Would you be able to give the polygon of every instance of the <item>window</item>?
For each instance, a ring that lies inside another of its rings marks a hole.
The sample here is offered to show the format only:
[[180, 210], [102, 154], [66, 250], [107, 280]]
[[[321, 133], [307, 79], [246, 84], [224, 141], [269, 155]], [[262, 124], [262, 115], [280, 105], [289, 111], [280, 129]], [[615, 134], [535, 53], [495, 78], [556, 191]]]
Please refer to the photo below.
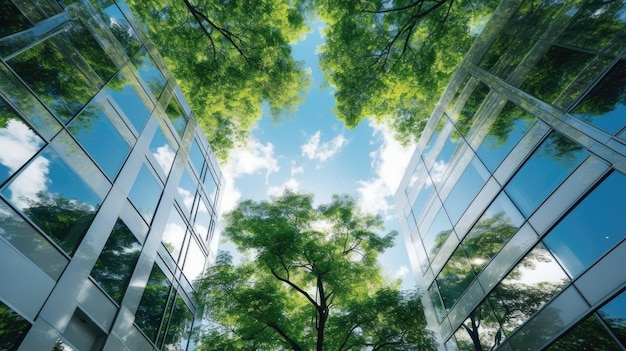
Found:
[[2, 23], [2, 26], [0, 26], [0, 37], [8, 36], [9, 35], [26, 29], [31, 26], [28, 20], [13, 3], [11, 0], [0, 0], [0, 7], [2, 10], [0, 13], [0, 23]]
[[475, 156], [474, 158], [465, 170], [446, 199], [444, 205], [451, 221], [454, 225], [459, 220], [465, 211], [485, 184], [490, 175], [489, 173]]
[[442, 321], [441, 320], [445, 314], [445, 310], [444, 307], [443, 302], [439, 293], [439, 290], [436, 284], [434, 282], [428, 290], [435, 312], [438, 321]]
[[158, 98], [165, 87], [166, 81], [162, 74], [147, 51], [144, 47], [136, 54], [132, 60], [141, 78], [147, 85], [147, 86], [154, 96]]
[[31, 327], [30, 323], [9, 307], [0, 301], [0, 321], [3, 321], [0, 325], [0, 350], [17, 350], [24, 337]]
[[[130, 151], [130, 147], [126, 142], [104, 112], [104, 107], [96, 102], [92, 102], [85, 108], [77, 118], [73, 120], [68, 129], [104, 172], [110, 180], [114, 180], [117, 175]], [[106, 139], [106, 143], [102, 142]]]
[[66, 32], [67, 36], [71, 43], [76, 49], [80, 55], [98, 75], [103, 82], [107, 81], [116, 73], [117, 69], [113, 63], [96, 40], [91, 34], [88, 29], [84, 27], [80, 21], [72, 21], [72, 26], [70, 30]]
[[433, 184], [428, 177], [426, 182], [420, 192], [413, 205], [412, 211], [416, 222], [419, 217], [426, 203], [431, 196], [434, 190]]
[[438, 252], [451, 232], [453, 227], [450, 222], [443, 208], [441, 208], [430, 226], [423, 236], [423, 243], [428, 256], [431, 260]]
[[157, 128], [156, 132], [150, 145], [150, 150], [152, 154], [161, 168], [165, 172], [166, 176], [170, 171], [175, 158], [176, 153], [162, 132], [161, 128]]
[[197, 188], [197, 185], [193, 178], [190, 176], [188, 170], [185, 168], [181, 177], [177, 191], [182, 199], [182, 208], [186, 210], [184, 215], [189, 216], [193, 207], [195, 197]]
[[210, 212], [205, 204], [204, 200], [200, 199], [198, 203], [197, 211], [194, 223], [194, 228], [199, 237], [205, 239], [203, 240], [208, 240], [210, 236], [210, 229], [212, 229], [212, 222], [213, 220]]
[[168, 320], [167, 331], [164, 339], [163, 350], [186, 350], [189, 342], [191, 330], [194, 318], [192, 313], [183, 300], [179, 295], [177, 295], [174, 303], [173, 308]]
[[169, 103], [166, 109], [166, 113], [175, 130], [181, 139], [183, 137], [187, 123], [187, 118], [183, 112], [178, 102], [175, 98], [172, 98]]
[[145, 334], [150, 340], [156, 343], [159, 331], [166, 307], [171, 288], [171, 284], [167, 277], [155, 263], [152, 269], [145, 289], [135, 316], [135, 323]]
[[189, 241], [189, 245], [185, 259], [183, 267], [183, 272], [187, 278], [189, 282], [193, 282], [201, 276], [204, 272], [206, 256], [198, 243], [193, 236]]
[[624, 344], [626, 344], [626, 293], [622, 291], [622, 293], [600, 309], [598, 313], [618, 339]]
[[142, 45], [134, 30], [116, 5], [113, 3], [102, 10], [101, 17], [122, 46], [128, 56], [131, 56], [140, 49]]
[[155, 178], [145, 165], [143, 165], [136, 179], [134, 184], [129, 193], [129, 198], [147, 223], [150, 224], [153, 217], [162, 192], [162, 186]]
[[15, 178], [2, 190], [2, 194], [8, 199], [58, 244], [67, 254], [72, 255], [90, 224], [101, 202], [100, 198], [70, 168], [53, 149], [48, 148], [36, 158]]
[[106, 90], [112, 98], [117, 106], [122, 110], [117, 112], [121, 114], [123, 113], [137, 132], [141, 132], [150, 114], [150, 110], [154, 107], [149, 103], [149, 109], [145, 104], [145, 100], [142, 100], [135, 87], [132, 87], [137, 84], [136, 79], [130, 80], [121, 72], [109, 82]]
[[455, 122], [455, 126], [462, 135], [465, 136], [469, 130], [473, 122], [474, 118], [473, 118], [483, 102], [490, 91], [490, 89], [486, 84], [479, 82], [469, 96], [459, 114], [458, 120]]
[[516, 37], [502, 33], [496, 39], [491, 46], [489, 50], [485, 55], [479, 65], [481, 67], [502, 78], [507, 78], [517, 67], [531, 48], [534, 43], [533, 41], [522, 38]]
[[192, 142], [189, 154], [190, 159], [196, 171], [196, 174], [200, 177], [202, 173], [204, 161], [204, 156], [201, 150], [197, 140], [194, 138]]
[[[455, 336], [457, 342], [458, 350], [463, 351], [488, 350], [494, 350], [503, 342], [506, 337], [488, 301], [484, 300], [470, 315], [463, 323], [463, 325], [456, 331]], [[478, 337], [474, 339], [471, 337], [470, 333]]]
[[460, 245], [452, 255], [436, 279], [437, 284], [439, 287], [442, 298], [447, 311], [449, 311], [475, 278], [475, 276], [468, 259], [462, 247]]
[[544, 242], [557, 258], [572, 277], [576, 277], [625, 237], [624, 227], [622, 215], [617, 209], [626, 208], [626, 177], [620, 173], [614, 172], [609, 176], [597, 187], [578, 205], [545, 237]]
[[549, 351], [559, 351], [582, 350], [621, 350], [620, 346], [618, 346], [604, 327], [593, 314], [584, 320], [572, 329], [562, 336], [554, 343], [544, 350]]
[[528, 218], [534, 211], [552, 192], [582, 161], [588, 154], [587, 150], [556, 132], [552, 132], [520, 169], [508, 184], [505, 189], [508, 194], [524, 215]]
[[169, 216], [162, 238], [162, 242], [163, 244], [171, 255], [175, 262], [178, 262], [187, 230], [187, 227], [183, 219], [175, 208], [173, 208]]
[[90, 274], [94, 279], [111, 298], [119, 304], [122, 299], [141, 252], [141, 246], [130, 230], [122, 220], [118, 219], [97, 261]]
[[203, 183], [205, 192], [208, 197], [211, 204], [215, 204], [215, 203], [217, 199], [217, 190], [218, 192], [217, 184], [211, 172], [212, 171], [207, 171], [205, 175], [205, 178]]

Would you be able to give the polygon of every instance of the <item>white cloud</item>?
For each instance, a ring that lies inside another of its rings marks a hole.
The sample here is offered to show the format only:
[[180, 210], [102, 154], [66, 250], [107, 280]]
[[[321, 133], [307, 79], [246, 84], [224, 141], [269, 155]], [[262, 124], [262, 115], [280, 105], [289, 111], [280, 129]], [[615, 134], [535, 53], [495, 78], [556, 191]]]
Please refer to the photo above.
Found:
[[295, 165], [295, 161], [292, 161], [291, 168], [291, 175], [292, 179], [295, 175], [299, 174], [304, 173], [304, 168], [301, 166], [297, 166]]
[[382, 139], [382, 145], [378, 150], [370, 153], [371, 163], [375, 173], [374, 177], [368, 180], [359, 180], [357, 191], [359, 195], [358, 200], [360, 206], [365, 212], [387, 216], [391, 215], [393, 209], [392, 198], [403, 176], [407, 165], [414, 151], [414, 146], [410, 145], [406, 147], [403, 146], [393, 138], [393, 133], [388, 126], [370, 122], [370, 126], [374, 129], [373, 134], [373, 138], [379, 135]]
[[11, 200], [18, 208], [23, 209], [30, 207], [28, 200], [34, 200], [38, 199], [37, 194], [47, 190], [48, 177], [50, 162], [51, 161], [41, 156], [36, 159], [8, 186], [11, 191]]
[[408, 267], [403, 265], [393, 272], [393, 279], [404, 279], [410, 271]]
[[347, 139], [343, 135], [339, 135], [334, 138], [330, 141], [325, 143], [320, 143], [320, 138], [321, 132], [318, 130], [309, 140], [306, 144], [302, 145], [301, 149], [302, 151], [302, 155], [307, 157], [309, 159], [314, 160], [316, 159], [322, 162], [330, 158], [339, 152], [347, 143]]
[[172, 165], [175, 157], [175, 153], [168, 144], [164, 144], [166, 145], [161, 146], [156, 149], [157, 152], [152, 154], [156, 159], [158, 163], [165, 172], [168, 175]]
[[298, 192], [299, 188], [300, 185], [298, 181], [293, 178], [290, 178], [289, 180], [282, 184], [278, 186], [272, 186], [267, 189], [266, 194], [269, 196], [278, 196], [282, 195], [285, 190], [288, 189], [292, 190], [294, 192]]

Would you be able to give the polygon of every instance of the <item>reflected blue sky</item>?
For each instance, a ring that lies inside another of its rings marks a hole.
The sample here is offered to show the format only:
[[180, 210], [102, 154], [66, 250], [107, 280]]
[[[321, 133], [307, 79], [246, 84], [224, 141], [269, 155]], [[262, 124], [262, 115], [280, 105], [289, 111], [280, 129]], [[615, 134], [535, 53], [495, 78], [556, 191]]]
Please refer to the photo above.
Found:
[[160, 127], [155, 130], [156, 131], [152, 141], [150, 145], [150, 150], [159, 165], [165, 173], [167, 175], [170, 171], [175, 158], [175, 152], [171, 145], [164, 135]]
[[149, 225], [152, 219], [162, 192], [162, 186], [155, 178], [145, 165], [143, 165], [139, 173], [129, 194], [129, 199], [135, 206]]
[[146, 107], [128, 79], [120, 72], [107, 87], [107, 91], [122, 110], [122, 111], [129, 120], [137, 132], [141, 132], [153, 106], [150, 106], [150, 110]]
[[489, 178], [490, 174], [478, 160], [476, 157], [474, 157], [446, 199], [444, 205], [452, 223], [456, 224], [468, 206]]

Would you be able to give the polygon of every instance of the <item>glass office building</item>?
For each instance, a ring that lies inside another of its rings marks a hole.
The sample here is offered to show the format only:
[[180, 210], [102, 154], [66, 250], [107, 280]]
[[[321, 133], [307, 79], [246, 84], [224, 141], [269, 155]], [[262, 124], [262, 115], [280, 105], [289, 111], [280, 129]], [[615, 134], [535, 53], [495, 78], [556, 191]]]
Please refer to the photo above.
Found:
[[622, 220], [626, 213], [626, 1], [506, 0], [501, 3], [473, 45], [433, 112], [397, 193], [396, 202], [415, 277], [422, 292], [427, 318], [443, 350], [625, 350], [626, 338], [626, 226]]
[[197, 304], [193, 301], [194, 283], [216, 252], [216, 215], [223, 178], [195, 116], [163, 61], [122, 2], [107, 0], [0, 0], [0, 350], [192, 350], [191, 331], [197, 324]]

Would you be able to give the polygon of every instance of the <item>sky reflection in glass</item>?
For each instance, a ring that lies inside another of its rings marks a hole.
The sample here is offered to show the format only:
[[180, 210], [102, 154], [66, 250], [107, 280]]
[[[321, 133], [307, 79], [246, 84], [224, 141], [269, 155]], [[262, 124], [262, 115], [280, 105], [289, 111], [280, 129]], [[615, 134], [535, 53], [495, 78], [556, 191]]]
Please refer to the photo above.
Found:
[[475, 156], [474, 158], [465, 170], [446, 199], [444, 205], [452, 223], [455, 224], [459, 219], [489, 178], [490, 174], [478, 160]]
[[116, 103], [122, 110], [123, 114], [127, 117], [137, 132], [141, 132], [150, 114], [150, 110], [154, 106], [151, 106], [149, 110], [144, 104], [138, 93], [128, 79], [120, 72], [107, 86], [107, 91]]
[[162, 192], [162, 186], [155, 178], [145, 165], [143, 165], [129, 194], [129, 199], [135, 206], [149, 225], [152, 219]]
[[166, 175], [170, 172], [176, 154], [171, 145], [162, 132], [161, 128], [157, 128], [156, 132], [150, 145], [150, 151], [157, 161], [157, 162]]

